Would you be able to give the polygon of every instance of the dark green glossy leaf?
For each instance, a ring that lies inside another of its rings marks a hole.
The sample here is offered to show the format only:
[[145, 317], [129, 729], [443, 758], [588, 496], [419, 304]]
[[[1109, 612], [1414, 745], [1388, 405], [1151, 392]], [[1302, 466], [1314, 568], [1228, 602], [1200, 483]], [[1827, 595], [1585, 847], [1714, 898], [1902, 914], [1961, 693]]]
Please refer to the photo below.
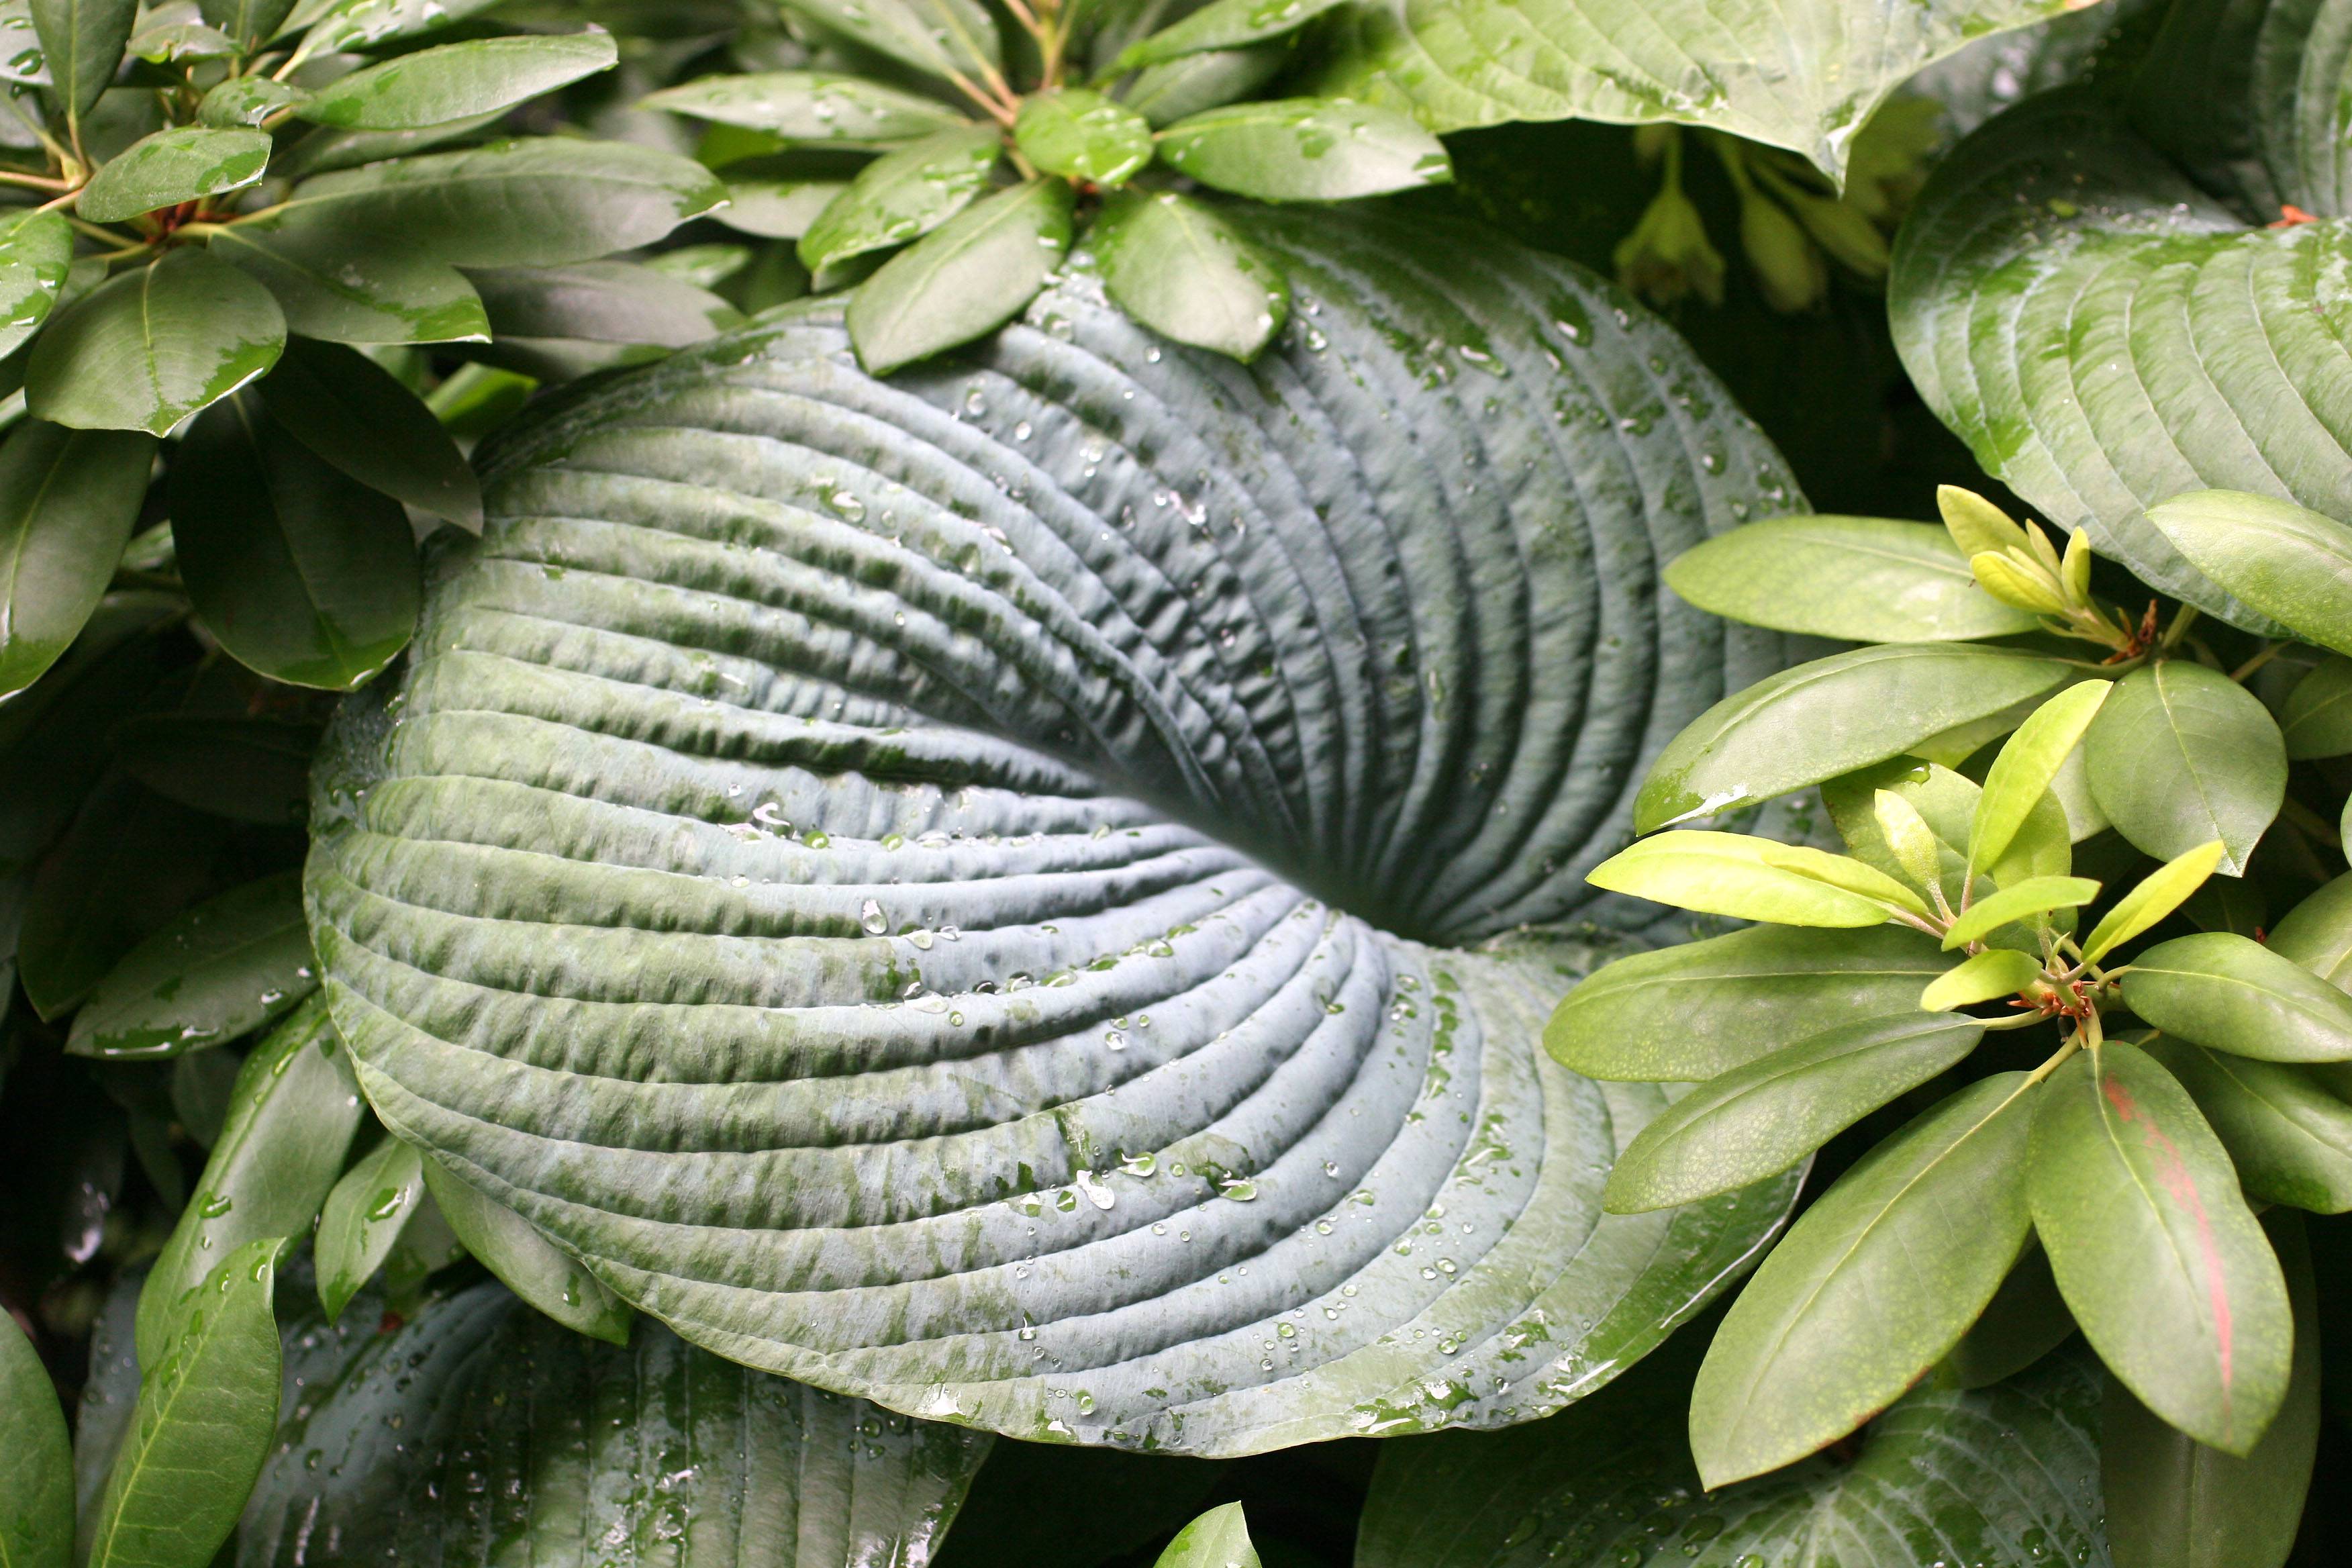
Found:
[[2116, 1568], [2283, 1568], [2294, 1546], [2314, 1466], [2321, 1420], [2320, 1321], [2308, 1250], [2298, 1216], [2274, 1213], [2263, 1222], [2284, 1268], [2294, 1311], [2294, 1353], [2289, 1389], [2278, 1415], [2252, 1453], [2241, 1458], [2221, 1453], [2173, 1428], [2144, 1405], [2116, 1379], [2106, 1378], [2102, 1472], [2110, 1541]]
[[1287, 280], [1211, 206], [1177, 192], [1124, 192], [1108, 201], [1087, 233], [1108, 294], [1130, 316], [1173, 340], [1245, 360], [1255, 357], [1286, 323], [1290, 301]]
[[20, 425], [0, 447], [0, 698], [23, 690], [51, 667], [78, 636], [102, 597], [139, 516], [154, 448], [152, 438], [142, 433], [74, 430], [32, 419]]
[[336, 1183], [321, 1205], [315, 1242], [315, 1262], [320, 1300], [330, 1324], [337, 1321], [349, 1302], [386, 1261], [425, 1193], [421, 1157], [415, 1146], [394, 1136], [386, 1136]]
[[197, 117], [200, 125], [221, 128], [257, 127], [276, 113], [304, 101], [308, 95], [296, 87], [261, 76], [243, 76], [227, 79], [207, 91], [198, 105]]
[[58, 313], [32, 348], [26, 387], [28, 410], [37, 418], [80, 428], [144, 430], [158, 436], [271, 368], [285, 343], [286, 320], [269, 292], [242, 272], [197, 249], [180, 247], [153, 264], [121, 273]]
[[317, 981], [302, 916], [298, 874], [289, 872], [247, 884], [184, 911], [127, 954], [101, 982], [77, 1015], [67, 1048], [78, 1054], [112, 1058], [162, 1058], [222, 1043], [264, 1025], [316, 988]]
[[2069, 1308], [2106, 1365], [2166, 1421], [2201, 1441], [2241, 1456], [2252, 1449], [2280, 1405], [2288, 1379], [2292, 1330], [2286, 1294], [2276, 1258], [2242, 1197], [2229, 1157], [2188, 1094], [2160, 1064], [2135, 1047], [2111, 1043], [2099, 1051], [2077, 1053], [2049, 1079], [2034, 1120], [2030, 1188], [2033, 1221]]
[[1667, 1107], [1621, 1155], [1604, 1194], [1611, 1212], [1641, 1212], [1694, 1201], [1749, 1184], [1788, 1170], [1863, 1116], [1955, 1066], [1973, 1050], [1984, 1029], [1979, 1021], [1951, 1015], [1915, 1012], [1906, 1016], [1836, 1026], [1710, 1079]]
[[257, 130], [184, 126], [154, 132], [102, 166], [77, 197], [76, 211], [85, 219], [100, 223], [121, 222], [154, 210], [239, 189], [260, 181], [272, 147], [268, 134]]
[[964, 208], [984, 189], [1002, 153], [1001, 138], [991, 127], [961, 126], [940, 131], [872, 162], [831, 198], [799, 234], [798, 256], [812, 272], [853, 257], [908, 242], [930, 231]]
[[86, 115], [112, 81], [139, 11], [138, 0], [30, 0], [30, 13], [50, 77], [71, 118]]
[[2147, 521], [2197, 570], [2238, 600], [2289, 629], [2305, 641], [2342, 653], [2352, 652], [2352, 595], [2346, 584], [2352, 575], [2352, 530], [2330, 518], [2275, 497], [2228, 490], [2188, 492], [2147, 510]]
[[2279, 717], [2288, 758], [2293, 762], [2352, 754], [2352, 658], [2331, 655], [2312, 669], [2292, 690]]
[[1103, 94], [1081, 88], [1066, 88], [1025, 98], [1013, 128], [1019, 151], [1039, 171], [1107, 188], [1120, 185], [1152, 160], [1155, 149], [1151, 125], [1139, 114]]
[[197, 612], [225, 648], [247, 667], [276, 679], [327, 689], [348, 689], [367, 681], [405, 647], [415, 627], [419, 589], [412, 530], [399, 502], [347, 477], [283, 429], [258, 398], [240, 395], [206, 413], [187, 434], [170, 478], [172, 528], [180, 570]]
[[1003, 48], [994, 19], [980, 0], [782, 0], [786, 8], [919, 70], [947, 79], [961, 76], [978, 83], [998, 76]]
[[858, 78], [826, 72], [790, 70], [710, 77], [656, 92], [643, 100], [643, 106], [774, 133], [789, 142], [840, 142], [870, 145], [908, 141], [970, 121], [941, 102]]
[[2028, 1235], [2026, 1148], [2038, 1094], [2024, 1073], [2004, 1073], [1980, 1080], [1941, 1102], [1872, 1151], [1805, 1212], [1750, 1279], [1718, 1328], [1692, 1393], [1691, 1446], [1702, 1479], [1712, 1488], [1780, 1468], [1847, 1434], [1895, 1401], [1957, 1343], [2006, 1277]]
[[1611, 1080], [1699, 1081], [1727, 1072], [1841, 1024], [1917, 1016], [1921, 989], [1951, 966], [1931, 936], [1898, 926], [1844, 931], [1760, 927], [1616, 960], [1570, 991], [1543, 1032], [1550, 1055], [1575, 1071]]
[[273, 161], [274, 172], [289, 179], [299, 179], [389, 159], [409, 156], [472, 138], [476, 132], [492, 127], [502, 116], [495, 113], [410, 131], [384, 132], [345, 131], [319, 126], [284, 148]]
[[118, 761], [123, 770], [164, 797], [214, 815], [271, 826], [299, 823], [307, 812], [309, 762], [317, 739], [316, 728], [271, 720], [244, 720], [185, 714], [152, 714], [131, 719], [113, 731]]
[[364, 1111], [347, 1057], [323, 1004], [314, 998], [302, 1004], [253, 1049], [239, 1070], [228, 1113], [191, 1201], [147, 1276], [138, 1306], [136, 1343], [141, 1366], [156, 1368], [185, 1315], [186, 1298], [205, 1281], [216, 1261], [266, 1237], [308, 1236], [321, 1204], [343, 1169], [345, 1154]]
[[10, 1313], [0, 1312], [0, 1561], [12, 1568], [69, 1568], [73, 1556], [75, 1514], [72, 1460], [65, 1420], [55, 1384], [38, 1353]]
[[194, 22], [183, 22], [147, 26], [135, 31], [125, 45], [125, 55], [159, 65], [222, 60], [238, 53], [238, 41], [215, 28]]
[[530, 35], [475, 39], [415, 51], [334, 79], [310, 95], [295, 110], [301, 119], [342, 129], [367, 131], [414, 130], [497, 112], [615, 66], [618, 47], [610, 34], [593, 31], [562, 35]]
[[2210, 931], [2165, 942], [2136, 957], [2122, 977], [2124, 1003], [2147, 1023], [2191, 1044], [2269, 1061], [2330, 1061], [2352, 1058], [2352, 998], [2304, 967], [2245, 936]]
[[2352, 1210], [2352, 1109], [2310, 1073], [2295, 1065], [2257, 1060], [2173, 1040], [2158, 1039], [2145, 1047], [2182, 1083], [2229, 1152], [2246, 1193], [2258, 1200], [2331, 1214]]
[[430, 410], [391, 374], [365, 355], [340, 344], [291, 337], [276, 370], [258, 385], [259, 398], [276, 425], [332, 467], [373, 489], [478, 532], [482, 521], [479, 485], [469, 465]]
[[0, 883], [19, 881], [80, 808], [109, 765], [110, 731], [154, 698], [155, 687], [179, 663], [173, 628], [185, 608], [175, 595], [136, 591], [102, 597], [77, 639], [44, 678], [0, 706]]
[[306, 13], [316, 16], [301, 43], [304, 51], [312, 56], [361, 49], [432, 32], [490, 8], [499, 0], [340, 0], [315, 13], [306, 6], [290, 18], [299, 24]]
[[646, 1321], [624, 1349], [581, 1337], [531, 1311], [492, 1280], [424, 1305], [395, 1329], [378, 1331], [383, 1297], [363, 1296], [336, 1328], [301, 1311], [284, 1329], [286, 1418], [245, 1517], [238, 1561], [246, 1568], [294, 1568], [319, 1563], [324, 1542], [365, 1543], [367, 1553], [413, 1568], [488, 1568], [522, 1552], [543, 1568], [590, 1562], [724, 1568], [772, 1563], [823, 1568], [930, 1562], [991, 1443], [987, 1436], [908, 1418], [732, 1364]]
[[713, 220], [739, 233], [762, 237], [799, 239], [848, 187], [848, 182], [835, 179], [778, 180], [730, 178], [728, 184], [729, 202], [709, 215]]
[[1184, 1526], [1156, 1560], [1155, 1568], [1260, 1568], [1260, 1559], [1250, 1538], [1243, 1504], [1232, 1501], [1208, 1510]]
[[705, 339], [742, 319], [728, 301], [705, 289], [640, 264], [620, 261], [589, 261], [559, 268], [470, 268], [467, 275], [480, 294], [497, 336], [681, 347]]
[[1635, 816], [1635, 829], [1644, 832], [1805, 788], [1911, 751], [1917, 742], [2044, 694], [2072, 673], [2063, 660], [2025, 652], [1963, 643], [1874, 646], [1811, 662], [1767, 679], [1719, 702], [1677, 735], [1658, 758], [1643, 787]]
[[37, 331], [48, 316], [67, 279], [72, 250], [72, 231], [62, 213], [18, 212], [0, 219], [0, 357], [11, 353]]
[[1286, 36], [1334, 8], [1342, 0], [1216, 0], [1121, 51], [1114, 63], [1114, 70], [1133, 70], [1208, 50], [1231, 49]]
[[1264, 201], [1329, 201], [1349, 199], [1451, 182], [1452, 167], [1442, 143], [1407, 115], [1363, 104], [1305, 98], [1240, 103], [1188, 116], [1160, 132], [1160, 160], [1204, 184]]
[[[1035, 1437], [1205, 1454], [1546, 1415], [1636, 1360], [1753, 1251], [1789, 1203], [1790, 1179], [1670, 1213], [1600, 1214], [1602, 1173], [1666, 1096], [1575, 1078], [1528, 1047], [1586, 955], [1547, 939], [1469, 950], [1521, 924], [1649, 928], [1656, 913], [1594, 896], [1580, 874], [1623, 842], [1633, 788], [1654, 740], [1776, 658], [1777, 643], [1654, 595], [1654, 564], [1788, 484], [1770, 451], [1717, 395], [1682, 407], [1672, 388], [1711, 384], [1671, 333], [1571, 267], [1500, 244], [1466, 248], [1438, 271], [1397, 263], [1427, 232], [1362, 214], [1236, 209], [1232, 219], [1317, 305], [1317, 341], [1285, 338], [1254, 371], [1168, 347], [1075, 279], [955, 363], [874, 379], [851, 365], [837, 299], [795, 304], [709, 344], [543, 402], [485, 453], [488, 529], [446, 545], [415, 657], [395, 682], [346, 702], [318, 770], [307, 886], [334, 1004], [381, 1116], [631, 1302], [731, 1358], [941, 1419]], [[1566, 377], [1600, 407], [1663, 409], [1654, 437], [1555, 417]], [[1656, 617], [1630, 640], [1599, 616], [1594, 562]]]
[[2040, 617], [1996, 600], [1977, 587], [1966, 560], [1941, 526], [1865, 517], [1801, 516], [1764, 520], [1701, 544], [1669, 564], [1665, 582], [1683, 598], [1711, 613], [1781, 630], [1854, 641], [1886, 642], [1958, 641], [2012, 635], [2039, 629]]
[[1158, 129], [1203, 111], [1242, 100], [1276, 78], [1294, 58], [1293, 39], [1286, 38], [1239, 48], [1192, 54], [1140, 71], [1120, 100]]
[[297, 0], [199, 0], [198, 9], [206, 23], [236, 41], [243, 49], [249, 50], [272, 40], [296, 6]]
[[258, 221], [264, 244], [278, 237], [301, 237], [324, 248], [330, 239], [347, 253], [394, 245], [412, 258], [471, 266], [555, 265], [590, 259], [659, 239], [684, 220], [703, 214], [725, 200], [725, 187], [699, 164], [671, 153], [624, 142], [539, 136], [400, 159], [318, 175], [300, 184], [286, 202]]
[[962, 211], [885, 265], [852, 295], [845, 319], [861, 363], [870, 374], [882, 374], [986, 335], [1019, 313], [1043, 287], [1070, 246], [1073, 195], [1068, 185], [1057, 179], [1036, 179], [998, 193]]
[[191, 1140], [207, 1152], [216, 1143], [234, 1101], [235, 1082], [243, 1063], [234, 1051], [200, 1051], [184, 1055], [173, 1063], [169, 1094], [173, 1113]]
[[467, 1250], [533, 1308], [580, 1334], [618, 1344], [627, 1344], [635, 1312], [578, 1260], [559, 1249], [525, 1218], [451, 1173], [437, 1160], [424, 1162], [423, 1177], [441, 1215]]
[[110, 1469], [93, 1530], [89, 1568], [201, 1568], [231, 1535], [275, 1436], [281, 1354], [273, 1308], [277, 1259], [287, 1240], [269, 1236], [226, 1251], [201, 1286], [192, 1290], [170, 1335], [140, 1358], [144, 1372], [138, 1404]]
[[310, 226], [287, 229], [264, 219], [233, 225], [213, 237], [209, 250], [259, 281], [277, 300], [290, 331], [310, 338], [355, 343], [428, 342], [488, 340], [491, 330], [480, 300], [464, 275], [445, 262], [381, 246], [352, 247], [337, 230]]
[[212, 855], [223, 837], [223, 824], [151, 793], [123, 773], [108, 774], [80, 801], [71, 827], [39, 868], [26, 899], [16, 953], [20, 983], [41, 1016], [55, 1019], [79, 1003], [121, 959], [201, 889]]
[[2170, 659], [2136, 670], [2117, 684], [2083, 740], [2091, 788], [2100, 809], [2126, 839], [2150, 856], [2168, 859], [2210, 839], [2225, 845], [2222, 874], [2242, 876], [2250, 856], [2279, 809], [2286, 783], [2286, 756], [2278, 726], [2258, 700], [2224, 676], [2189, 660]]

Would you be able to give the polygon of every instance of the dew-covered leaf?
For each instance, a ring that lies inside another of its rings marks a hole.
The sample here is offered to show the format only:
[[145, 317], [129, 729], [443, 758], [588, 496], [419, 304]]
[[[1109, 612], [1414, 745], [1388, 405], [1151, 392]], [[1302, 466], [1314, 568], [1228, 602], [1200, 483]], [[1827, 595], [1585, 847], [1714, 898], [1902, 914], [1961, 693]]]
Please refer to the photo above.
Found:
[[474, 39], [417, 50], [335, 79], [302, 100], [295, 110], [302, 119], [350, 131], [410, 131], [496, 112], [614, 66], [618, 47], [609, 34], [592, 31], [567, 35], [525, 35]]
[[122, 958], [76, 1015], [67, 1047], [77, 1054], [119, 1058], [163, 1058], [223, 1043], [260, 1026], [317, 989], [317, 979], [302, 917], [298, 874], [288, 872], [247, 883], [184, 911]]

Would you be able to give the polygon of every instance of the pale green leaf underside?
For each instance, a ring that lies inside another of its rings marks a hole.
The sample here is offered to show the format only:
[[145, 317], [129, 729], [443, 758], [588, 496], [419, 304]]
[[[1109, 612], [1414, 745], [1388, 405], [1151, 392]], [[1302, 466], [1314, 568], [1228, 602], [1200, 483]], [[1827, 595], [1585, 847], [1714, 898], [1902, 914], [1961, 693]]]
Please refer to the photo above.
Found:
[[1841, 178], [1853, 138], [1881, 100], [1913, 73], [1984, 35], [2043, 20], [2087, 0], [1962, 0], [1957, 4], [1886, 4], [1880, 0], [1370, 0], [1353, 7], [1323, 89], [1411, 110], [1438, 132], [1506, 121], [1580, 119], [1628, 122], [1670, 120], [1712, 127], [1802, 153]]
[[887, 1414], [864, 1403], [745, 1370], [643, 1324], [626, 1349], [583, 1338], [537, 1314], [493, 1281], [428, 1306], [394, 1333], [377, 1332], [382, 1300], [362, 1296], [335, 1327], [307, 1309], [285, 1327], [286, 1405], [277, 1445], [244, 1513], [238, 1568], [365, 1559], [416, 1568], [478, 1568], [523, 1560], [551, 1568], [597, 1563], [614, 1568], [839, 1568], [927, 1563], [990, 1447], [988, 1436]]
[[1108, 307], [1083, 273], [970, 356], [879, 383], [855, 368], [835, 303], [815, 302], [553, 405], [486, 460], [488, 530], [443, 555], [394, 710], [349, 705], [320, 780], [307, 891], [337, 1017], [384, 1119], [533, 1222], [633, 1304], [721, 1354], [920, 1415], [1039, 1437], [1213, 1454], [1544, 1415], [1630, 1364], [1757, 1247], [1790, 1199], [1786, 1180], [1693, 1209], [1602, 1218], [1601, 1180], [1663, 1092], [1578, 1079], [1536, 1048], [1544, 1018], [1586, 958], [1446, 951], [1534, 921], [1651, 922], [1655, 908], [1596, 898], [1582, 875], [1622, 842], [1648, 759], [1717, 694], [1770, 668], [1779, 639], [1716, 622], [1655, 592], [1654, 562], [1794, 497], [1775, 455], [1669, 332], [1572, 268], [1493, 242], [1421, 270], [1410, 232], [1322, 213], [1246, 219], [1299, 291], [1294, 328], [1254, 366], [1164, 344]]

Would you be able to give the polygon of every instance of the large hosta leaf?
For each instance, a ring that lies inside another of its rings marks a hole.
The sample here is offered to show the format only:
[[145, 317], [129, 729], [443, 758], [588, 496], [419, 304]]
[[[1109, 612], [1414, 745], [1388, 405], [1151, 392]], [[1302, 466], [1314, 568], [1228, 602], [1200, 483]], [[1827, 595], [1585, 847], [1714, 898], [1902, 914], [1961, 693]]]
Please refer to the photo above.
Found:
[[1247, 220], [1298, 289], [1293, 329], [1253, 367], [1150, 339], [1079, 275], [971, 357], [879, 382], [856, 370], [834, 304], [814, 303], [557, 403], [488, 458], [488, 530], [441, 556], [408, 670], [386, 702], [348, 705], [319, 781], [307, 893], [336, 1016], [383, 1118], [541, 1229], [633, 1304], [721, 1354], [919, 1415], [1033, 1436], [1207, 1453], [1542, 1415], [1628, 1364], [1750, 1256], [1787, 1205], [1787, 1180], [1690, 1209], [1602, 1218], [1607, 1166], [1664, 1100], [1654, 1086], [1593, 1084], [1542, 1057], [1541, 1021], [1586, 960], [1550, 943], [1459, 952], [1528, 921], [1651, 921], [1655, 909], [1593, 899], [1582, 874], [1622, 843], [1646, 760], [1693, 715], [1777, 658], [1776, 639], [1715, 622], [1656, 592], [1656, 563], [1712, 531], [1795, 501], [1776, 456], [1670, 333], [1581, 273], [1492, 241], [1415, 268], [1424, 237], [1365, 220], [1274, 213]]
[[1981, 36], [2043, 20], [2095, 0], [1965, 0], [1930, 5], [1865, 0], [1356, 0], [1339, 36], [1341, 48], [1321, 84], [1328, 89], [1408, 108], [1440, 132], [1517, 120], [1677, 121], [1713, 127], [1801, 153], [1833, 175], [1842, 175], [1853, 138], [1882, 100], [1916, 71]]
[[2106, 1567], [2099, 1462], [2101, 1387], [2096, 1363], [2085, 1354], [2051, 1356], [2000, 1385], [1966, 1392], [1927, 1385], [1903, 1397], [1865, 1429], [1850, 1457], [1818, 1456], [1758, 1479], [1702, 1491], [1681, 1431], [1684, 1387], [1654, 1363], [1583, 1410], [1513, 1432], [1443, 1434], [1384, 1450], [1362, 1516], [1355, 1568], [1614, 1568], [1641, 1563], [1714, 1568], [1896, 1568], [1908, 1564]]
[[[2352, 205], [2345, 199], [2352, 101], [2340, 88], [2352, 39], [2352, 2], [2181, 0], [2128, 94], [2084, 87], [2060, 89], [1997, 116], [1937, 164], [1897, 243], [1890, 286], [1892, 319], [1904, 362], [1928, 403], [1987, 468], [2058, 523], [2091, 528], [2093, 542], [2155, 584], [2253, 630], [2281, 629], [2199, 575], [2147, 519], [2144, 509], [2187, 490], [2221, 487], [2287, 499], [2337, 518], [2352, 516]], [[2287, 209], [2320, 221], [2275, 224]]]
[[381, 1300], [362, 1299], [337, 1328], [309, 1310], [285, 1329], [285, 1398], [278, 1445], [245, 1510], [236, 1561], [241, 1568], [366, 1561], [418, 1568], [477, 1568], [524, 1560], [543, 1568], [857, 1568], [879, 1563], [921, 1568], [954, 1515], [992, 1441], [986, 1436], [909, 1418], [731, 1364], [646, 1324], [625, 1349], [572, 1334], [492, 1280], [427, 1305], [413, 1321], [379, 1332]]

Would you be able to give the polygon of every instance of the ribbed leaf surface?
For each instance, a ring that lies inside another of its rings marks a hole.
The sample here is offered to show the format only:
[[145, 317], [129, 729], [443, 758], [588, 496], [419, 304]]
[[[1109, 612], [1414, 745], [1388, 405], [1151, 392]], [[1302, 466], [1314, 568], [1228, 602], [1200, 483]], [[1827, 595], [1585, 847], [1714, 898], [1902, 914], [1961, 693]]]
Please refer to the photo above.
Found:
[[428, 1306], [395, 1331], [378, 1332], [379, 1300], [364, 1299], [334, 1327], [311, 1309], [286, 1329], [286, 1406], [277, 1447], [245, 1511], [236, 1560], [241, 1568], [299, 1568], [306, 1563], [386, 1563], [411, 1568], [475, 1568], [525, 1560], [542, 1568], [623, 1568], [656, 1563], [677, 1568], [922, 1568], [954, 1515], [992, 1441], [986, 1436], [911, 1419], [732, 1364], [645, 1324], [626, 1349], [585, 1338], [531, 1310], [499, 1283], [489, 1281]]
[[2127, 92], [2076, 87], [2048, 93], [1996, 117], [1938, 164], [1898, 239], [1890, 285], [1891, 319], [1905, 363], [1927, 402], [1990, 470], [2060, 524], [2092, 527], [2094, 542], [2156, 585], [2254, 630], [2281, 630], [2199, 575], [2146, 519], [2145, 508], [2192, 489], [2228, 488], [2290, 499], [2336, 518], [2352, 514], [2352, 226], [2346, 222], [2347, 58], [2352, 55], [2352, 5], [2344, 0], [2259, 0], [2254, 5], [2179, 5]]
[[1663, 1102], [1656, 1089], [1577, 1079], [1537, 1047], [1542, 1019], [1590, 956], [1562, 943], [1461, 951], [1526, 922], [1640, 923], [1655, 911], [1591, 899], [1581, 873], [1622, 843], [1645, 760], [1688, 719], [1778, 656], [1775, 638], [1727, 627], [1657, 594], [1657, 563], [1714, 530], [1800, 503], [1771, 449], [1670, 333], [1574, 269], [1491, 241], [1420, 269], [1427, 237], [1318, 213], [1254, 220], [1298, 289], [1294, 328], [1253, 367], [1153, 341], [1076, 278], [971, 359], [878, 382], [856, 370], [835, 310], [815, 304], [575, 395], [534, 420], [488, 465], [489, 528], [440, 560], [410, 667], [388, 701], [349, 705], [319, 786], [308, 896], [336, 1016], [384, 1119], [533, 1222], [635, 1304], [721, 1354], [908, 1411], [1023, 1436], [1209, 1453], [1545, 1414], [1635, 1359], [1751, 1253], [1787, 1206], [1787, 1181], [1692, 1209], [1604, 1219], [1598, 1199], [1612, 1157]]

